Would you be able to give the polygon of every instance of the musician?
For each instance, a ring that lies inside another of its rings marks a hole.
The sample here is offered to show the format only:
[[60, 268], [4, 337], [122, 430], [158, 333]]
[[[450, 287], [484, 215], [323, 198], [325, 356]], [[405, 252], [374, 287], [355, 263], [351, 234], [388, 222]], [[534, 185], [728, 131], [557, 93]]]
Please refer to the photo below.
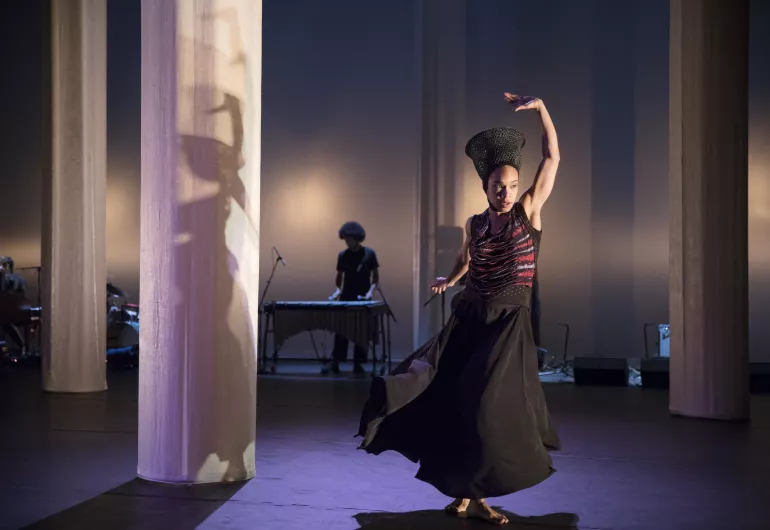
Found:
[[13, 268], [13, 261], [10, 257], [4, 256], [0, 256], [0, 292], [8, 290], [7, 287], [10, 287], [8, 277]]
[[[3, 293], [18, 293], [22, 295], [26, 295], [26, 283], [23, 278], [14, 273], [14, 262], [12, 258], [3, 255], [0, 259], [0, 304], [18, 304], [18, 298], [3, 297]], [[20, 331], [13, 322], [0, 322], [0, 332], [4, 332], [16, 345], [20, 349], [24, 350], [24, 340]]]
[[[379, 280], [378, 269], [379, 265], [375, 251], [362, 245], [366, 237], [365, 231], [362, 225], [353, 220], [342, 225], [338, 232], [339, 238], [345, 241], [347, 248], [339, 253], [336, 271], [336, 289], [329, 299], [345, 301], [371, 300]], [[339, 375], [339, 363], [346, 360], [349, 343], [348, 339], [340, 335], [336, 335], [332, 355], [332, 361], [329, 367], [324, 368], [323, 373], [331, 372]], [[354, 345], [354, 373], [364, 373], [363, 365], [367, 359], [368, 347]]]
[[11, 292], [16, 292], [26, 294], [26, 281], [18, 275], [14, 273], [14, 262], [12, 258], [3, 255], [0, 259], [0, 291]]

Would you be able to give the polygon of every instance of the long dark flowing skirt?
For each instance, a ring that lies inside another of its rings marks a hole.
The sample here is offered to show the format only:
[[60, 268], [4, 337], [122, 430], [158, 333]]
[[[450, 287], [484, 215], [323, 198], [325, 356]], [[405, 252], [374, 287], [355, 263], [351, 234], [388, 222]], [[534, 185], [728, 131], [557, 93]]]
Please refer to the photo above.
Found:
[[560, 448], [558, 436], [551, 423], [538, 373], [537, 358], [530, 320], [529, 291], [490, 302], [481, 301], [467, 288], [443, 330], [386, 376], [374, 379], [362, 416], [359, 435], [365, 437], [360, 447], [373, 455], [392, 449], [421, 464], [416, 478], [431, 484], [447, 496], [476, 499], [506, 495], [538, 484], [554, 472], [548, 451]]

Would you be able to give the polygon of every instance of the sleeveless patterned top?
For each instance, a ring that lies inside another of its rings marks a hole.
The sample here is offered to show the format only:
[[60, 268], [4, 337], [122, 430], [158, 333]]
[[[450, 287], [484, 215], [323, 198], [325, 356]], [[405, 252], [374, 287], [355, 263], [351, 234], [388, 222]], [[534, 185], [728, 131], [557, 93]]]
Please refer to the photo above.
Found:
[[489, 211], [473, 216], [471, 224], [470, 260], [467, 283], [479, 296], [483, 300], [487, 301], [503, 295], [513, 295], [532, 287], [541, 237], [541, 232], [533, 228], [521, 203], [517, 202], [508, 215], [504, 225], [497, 233], [491, 234]]

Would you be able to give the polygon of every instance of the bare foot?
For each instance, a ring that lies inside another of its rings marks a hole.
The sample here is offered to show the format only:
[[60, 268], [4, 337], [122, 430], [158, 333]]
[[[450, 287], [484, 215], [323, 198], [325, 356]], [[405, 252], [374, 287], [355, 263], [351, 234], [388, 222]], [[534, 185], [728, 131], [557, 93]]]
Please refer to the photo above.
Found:
[[445, 507], [445, 512], [455, 515], [460, 515], [465, 513], [470, 503], [470, 499], [457, 498], [457, 499]]
[[498, 525], [507, 524], [509, 521], [506, 516], [495, 511], [482, 499], [472, 502], [468, 510], [468, 514], [473, 517], [481, 519]]

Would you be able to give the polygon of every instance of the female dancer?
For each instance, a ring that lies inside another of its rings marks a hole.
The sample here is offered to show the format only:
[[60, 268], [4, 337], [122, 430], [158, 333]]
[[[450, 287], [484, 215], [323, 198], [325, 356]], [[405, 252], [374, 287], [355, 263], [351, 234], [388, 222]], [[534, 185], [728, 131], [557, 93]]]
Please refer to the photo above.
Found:
[[492, 510], [483, 499], [506, 495], [538, 484], [554, 472], [548, 450], [559, 449], [559, 438], [551, 423], [539, 377], [530, 317], [531, 294], [541, 235], [541, 211], [552, 190], [559, 162], [557, 134], [542, 100], [505, 93], [505, 100], [518, 111], [535, 110], [541, 118], [543, 158], [531, 187], [516, 202], [524, 136], [513, 128], [497, 128], [484, 131], [469, 139], [465, 152], [472, 160], [486, 192], [489, 209], [470, 218], [466, 224], [466, 241], [448, 278], [438, 277], [431, 287], [440, 294], [468, 272], [466, 288], [444, 329], [394, 370], [390, 375], [373, 380], [358, 434], [364, 437], [361, 448], [374, 455], [392, 449], [421, 464], [416, 478], [429, 483], [448, 496], [457, 498], [445, 510], [460, 516], [467, 514], [500, 524], [509, 522], [505, 516]]

